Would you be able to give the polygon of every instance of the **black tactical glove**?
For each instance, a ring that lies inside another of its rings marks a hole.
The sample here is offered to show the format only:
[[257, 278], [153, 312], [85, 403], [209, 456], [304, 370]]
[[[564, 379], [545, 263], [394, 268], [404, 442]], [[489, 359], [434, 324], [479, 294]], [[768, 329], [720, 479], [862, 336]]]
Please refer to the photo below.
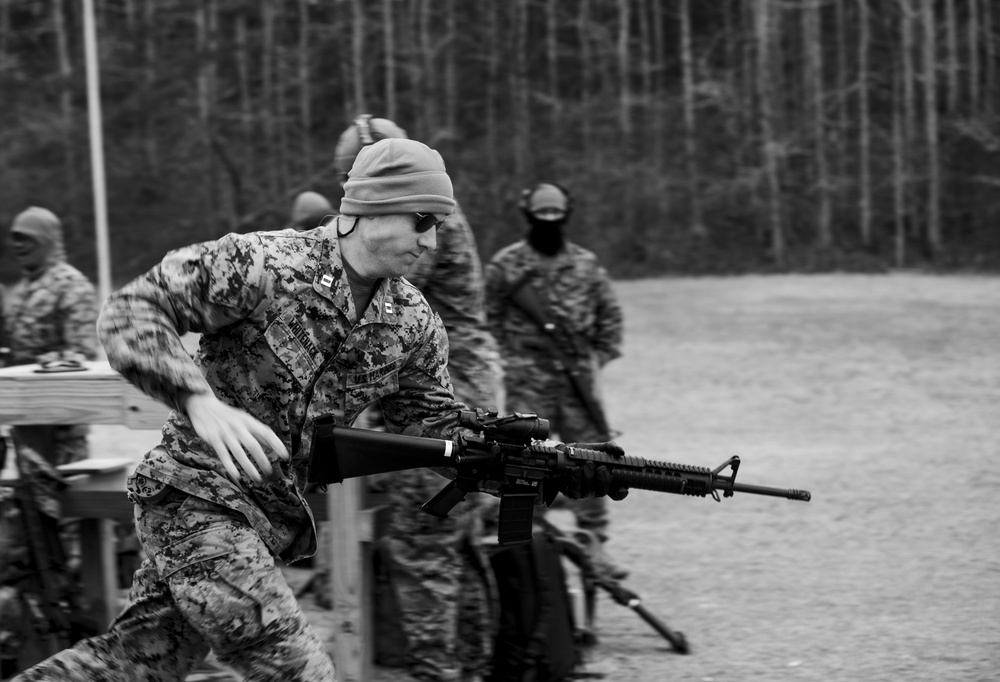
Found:
[[[559, 488], [560, 492], [572, 499], [607, 496], [616, 501], [624, 499], [628, 493], [628, 488], [621, 484], [617, 484], [612, 481], [611, 470], [605, 465], [588, 460], [578, 465], [569, 466], [564, 473]], [[617, 444], [612, 441], [601, 443], [568, 443], [558, 447], [563, 448], [576, 448], [603, 452], [614, 457], [624, 457], [624, 450]]]

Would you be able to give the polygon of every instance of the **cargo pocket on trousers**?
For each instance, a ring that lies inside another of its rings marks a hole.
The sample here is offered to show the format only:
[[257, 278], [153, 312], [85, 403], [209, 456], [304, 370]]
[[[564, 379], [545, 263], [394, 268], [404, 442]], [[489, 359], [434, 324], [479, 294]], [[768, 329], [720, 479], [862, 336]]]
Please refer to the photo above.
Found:
[[269, 626], [278, 620], [284, 591], [288, 589], [262, 541], [248, 529], [234, 527], [230, 524], [218, 524], [167, 547], [156, 559], [160, 575], [168, 583], [176, 606], [218, 654], [232, 652], [252, 645], [267, 637]]

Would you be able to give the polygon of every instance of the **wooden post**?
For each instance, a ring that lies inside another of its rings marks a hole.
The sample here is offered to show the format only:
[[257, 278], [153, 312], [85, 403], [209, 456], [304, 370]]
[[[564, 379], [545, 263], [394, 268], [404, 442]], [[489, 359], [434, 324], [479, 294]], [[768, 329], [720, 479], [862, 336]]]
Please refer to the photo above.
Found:
[[334, 613], [334, 655], [338, 679], [342, 682], [368, 682], [371, 675], [370, 633], [366, 631], [368, 626], [365, 616], [367, 588], [362, 547], [362, 537], [364, 530], [359, 522], [363, 479], [349, 479], [340, 484], [330, 485], [327, 496], [330, 524], [329, 553], [331, 601]]

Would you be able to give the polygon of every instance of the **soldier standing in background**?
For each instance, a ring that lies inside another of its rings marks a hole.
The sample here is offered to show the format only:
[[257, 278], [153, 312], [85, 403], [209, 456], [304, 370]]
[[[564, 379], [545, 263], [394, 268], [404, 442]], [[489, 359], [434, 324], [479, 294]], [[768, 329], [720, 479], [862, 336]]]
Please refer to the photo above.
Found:
[[[15, 523], [6, 524], [3, 544], [7, 545], [0, 560], [0, 584], [5, 585], [0, 608], [5, 614], [20, 613], [22, 618], [3, 618], [0, 635], [9, 649], [1, 654], [0, 668], [22, 668], [49, 655], [53, 631], [71, 640], [82, 635], [80, 613], [75, 609], [77, 533], [60, 522], [59, 492], [63, 484], [57, 466], [88, 458], [88, 425], [15, 425], [9, 430], [14, 466], [22, 483], [27, 486], [20, 496], [21, 511]], [[97, 359], [96, 296], [92, 283], [80, 272], [66, 261], [61, 220], [48, 209], [32, 206], [15, 216], [6, 243], [21, 272], [21, 278], [6, 290], [2, 298], [2, 366], [39, 364], [47, 371], [80, 369], [82, 361]], [[64, 622], [61, 612], [66, 606], [70, 621]], [[28, 607], [28, 602], [42, 605], [42, 609]], [[89, 623], [82, 631], [93, 632]], [[59, 633], [61, 622], [67, 627]]]
[[[66, 261], [61, 222], [55, 214], [44, 208], [30, 207], [15, 217], [8, 236], [8, 245], [21, 270], [22, 278], [7, 290], [3, 303], [3, 323], [8, 349], [4, 364], [10, 366], [38, 363], [79, 362], [97, 359], [97, 339], [95, 326], [97, 317], [95, 288], [82, 273]], [[27, 445], [42, 455], [50, 465], [56, 466], [87, 458], [87, 429], [85, 425], [14, 426], [12, 434], [16, 450], [18, 444]]]
[[291, 214], [291, 223], [287, 226], [299, 231], [308, 230], [319, 226], [324, 217], [334, 213], [332, 206], [324, 196], [314, 191], [305, 191], [298, 194], [294, 199]]
[[[452, 511], [448, 520], [416, 513], [412, 510], [435, 495], [441, 487], [441, 478], [426, 469], [389, 474], [379, 478], [391, 497], [391, 517], [381, 543], [388, 569], [389, 584], [398, 606], [405, 647], [402, 664], [414, 678], [433, 681], [474, 680], [483, 675], [491, 652], [491, 634], [486, 562], [479, 544], [482, 533], [479, 506], [484, 496], [472, 495]], [[445, 325], [449, 346], [448, 367], [457, 399], [469, 406], [503, 408], [502, 377], [497, 344], [485, 327], [483, 271], [473, 233], [459, 205], [437, 230], [437, 249], [425, 251], [406, 274], [406, 279], [416, 285]], [[383, 138], [406, 138], [408, 134], [391, 120], [359, 115], [340, 137], [334, 155], [342, 179], [363, 147]]]
[[[563, 441], [597, 442], [611, 439], [603, 412], [597, 378], [603, 365], [620, 356], [623, 324], [622, 310], [613, 292], [610, 278], [594, 253], [566, 239], [564, 229], [572, 213], [572, 198], [567, 190], [553, 183], [542, 183], [524, 190], [519, 206], [530, 227], [526, 238], [499, 250], [486, 265], [487, 314], [489, 327], [500, 345], [504, 366], [508, 411], [533, 411], [550, 421], [552, 430]], [[608, 540], [608, 518], [605, 498], [574, 500], [559, 498], [573, 510], [578, 527], [593, 532], [602, 542]], [[529, 293], [545, 319], [536, 320], [514, 301]], [[574, 386], [569, 370], [584, 378], [582, 391]], [[609, 563], [607, 567], [615, 577], [624, 577], [625, 572]], [[577, 364], [573, 367], [564, 366], [567, 360]]]

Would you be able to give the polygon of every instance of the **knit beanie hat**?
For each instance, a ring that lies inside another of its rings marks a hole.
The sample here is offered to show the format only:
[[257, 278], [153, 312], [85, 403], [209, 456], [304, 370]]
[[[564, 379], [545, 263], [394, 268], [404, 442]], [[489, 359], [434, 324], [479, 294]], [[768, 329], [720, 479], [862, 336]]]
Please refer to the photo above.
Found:
[[317, 192], [310, 191], [306, 191], [297, 195], [293, 203], [291, 218], [291, 222], [296, 225], [302, 224], [305, 221], [315, 218], [317, 223], [324, 215], [333, 213], [333, 207], [326, 198]]
[[450, 215], [456, 207], [451, 179], [447, 174], [443, 160], [439, 153], [420, 142], [401, 138], [392, 138], [382, 140], [362, 148], [353, 165], [344, 188], [345, 193], [339, 210], [343, 215], [360, 216], [401, 214], [418, 212]]
[[526, 210], [529, 212], [533, 212], [543, 209], [556, 209], [566, 212], [568, 209], [568, 198], [564, 192], [556, 186], [548, 183], [538, 184], [528, 198]]
[[334, 156], [335, 170], [339, 173], [347, 173], [351, 168], [358, 154], [363, 147], [383, 139], [392, 138], [408, 138], [406, 131], [389, 119], [381, 118], [375, 118], [367, 114], [362, 114], [354, 119], [352, 123], [341, 135], [335, 148]]

